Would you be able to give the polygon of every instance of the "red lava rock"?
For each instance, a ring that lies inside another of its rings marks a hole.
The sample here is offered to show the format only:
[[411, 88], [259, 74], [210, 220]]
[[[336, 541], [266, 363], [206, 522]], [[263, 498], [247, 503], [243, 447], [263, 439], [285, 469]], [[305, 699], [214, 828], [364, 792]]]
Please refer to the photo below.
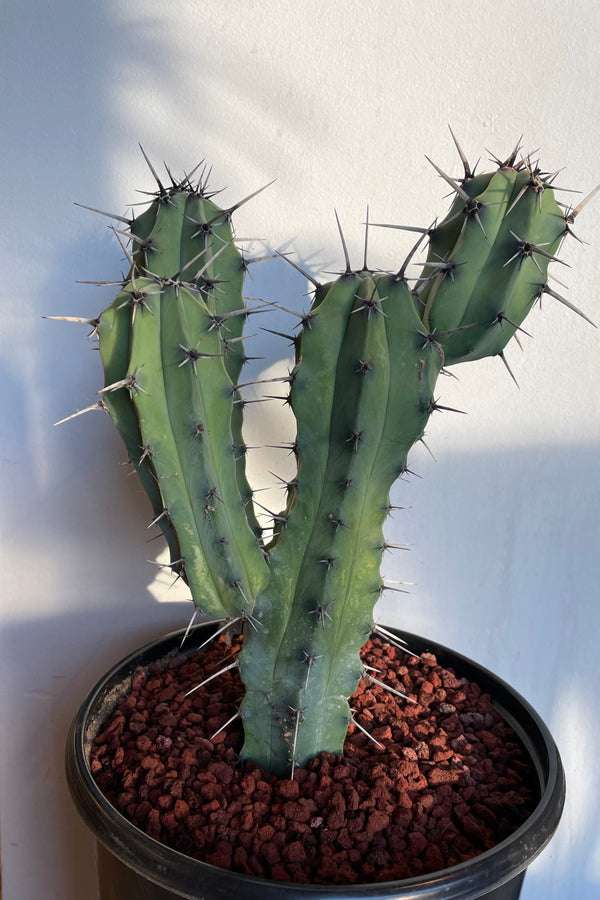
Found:
[[342, 794], [338, 792], [332, 796], [329, 808], [326, 814], [326, 818], [327, 824], [330, 829], [337, 830], [344, 826], [346, 819], [346, 803]]
[[407, 791], [401, 791], [397, 797], [397, 804], [399, 808], [406, 809], [412, 809], [413, 803]]
[[311, 817], [311, 805], [309, 801], [303, 801], [301, 800], [297, 802], [287, 801], [283, 806], [283, 813], [288, 822], [301, 823], [305, 823], [309, 821]]
[[357, 790], [352, 786], [348, 786], [345, 791], [346, 803], [348, 809], [353, 812], [359, 809], [360, 805], [360, 796]]
[[438, 767], [433, 767], [430, 771], [427, 777], [428, 784], [432, 786], [450, 783], [458, 781], [460, 776], [458, 772]]
[[224, 761], [216, 761], [208, 764], [207, 769], [216, 779], [219, 782], [226, 785], [230, 784], [233, 779], [233, 772], [231, 766]]
[[428, 745], [425, 741], [419, 740], [413, 745], [413, 749], [416, 753], [417, 759], [424, 760], [428, 760], [430, 756], [430, 750]]
[[283, 852], [283, 856], [286, 861], [290, 863], [297, 863], [304, 864], [307, 858], [304, 844], [299, 841], [293, 841], [285, 846]]
[[[162, 811], [169, 811], [173, 806], [173, 797], [167, 794], [163, 794], [158, 798], [157, 803], [158, 808]], [[132, 802], [133, 792], [130, 791], [125, 793], [122, 797], [127, 798], [124, 803], [128, 804]]]
[[386, 725], [377, 728], [372, 731], [372, 735], [377, 741], [381, 742], [387, 740], [391, 740], [392, 736], [392, 731], [390, 725]]
[[174, 813], [175, 817], [179, 820], [184, 819], [189, 815], [190, 809], [188, 803], [181, 799], [176, 799], [174, 807]]
[[498, 737], [488, 731], [484, 730], [480, 731], [478, 736], [480, 740], [482, 740], [487, 751], [490, 752], [498, 748], [501, 743]]
[[150, 837], [158, 838], [161, 833], [161, 827], [160, 814], [158, 809], [151, 809], [146, 820], [146, 832]]
[[429, 842], [423, 833], [414, 831], [412, 831], [407, 836], [410, 849], [414, 854], [418, 856], [424, 852], [429, 845]]
[[245, 831], [249, 831], [253, 830], [255, 826], [253, 813], [250, 811], [248, 811], [242, 816], [240, 824], [241, 828]]
[[272, 868], [271, 877], [275, 880], [291, 882], [292, 877], [284, 866], [279, 864], [275, 864]]
[[262, 842], [266, 842], [270, 841], [273, 837], [275, 833], [274, 829], [271, 825], [267, 824], [260, 827], [257, 831], [257, 836], [258, 840]]
[[170, 831], [174, 831], [177, 827], [178, 823], [174, 813], [168, 812], [160, 816], [160, 820], [162, 827]]
[[294, 800], [298, 798], [300, 793], [299, 785], [297, 781], [287, 780], [283, 780], [278, 789], [279, 796], [285, 799]]
[[231, 866], [233, 851], [232, 845], [228, 842], [221, 840], [216, 843], [214, 848], [207, 856], [207, 861], [213, 865], [223, 868], [230, 868]]
[[93, 775], [111, 803], [141, 829], [169, 846], [218, 866], [282, 881], [349, 884], [407, 878], [439, 870], [469, 858], [507, 837], [528, 817], [535, 794], [535, 776], [513, 733], [495, 711], [487, 694], [455, 673], [438, 665], [435, 656], [426, 652], [421, 660], [373, 639], [363, 648], [363, 662], [379, 670], [378, 676], [419, 701], [408, 704], [373, 683], [362, 681], [351, 702], [356, 720], [384, 747], [380, 749], [355, 727], [348, 736], [342, 757], [325, 752], [295, 772], [293, 779], [278, 779], [252, 763], [237, 764], [243, 738], [238, 720], [211, 740], [211, 735], [234, 715], [244, 692], [236, 669], [215, 680], [214, 694], [204, 687], [186, 699], [183, 694], [214, 672], [239, 649], [240, 641], [221, 636], [210, 648], [189, 659], [180, 656], [163, 672], [157, 667], [133, 675], [132, 690], [101, 728], [89, 760]]
[[389, 825], [390, 817], [384, 813], [375, 811], [368, 818], [365, 830], [368, 840], [371, 840], [375, 833], [383, 830]]
[[444, 858], [438, 845], [434, 844], [428, 844], [425, 850], [424, 856], [424, 860], [426, 868], [426, 871], [436, 871], [444, 866]]

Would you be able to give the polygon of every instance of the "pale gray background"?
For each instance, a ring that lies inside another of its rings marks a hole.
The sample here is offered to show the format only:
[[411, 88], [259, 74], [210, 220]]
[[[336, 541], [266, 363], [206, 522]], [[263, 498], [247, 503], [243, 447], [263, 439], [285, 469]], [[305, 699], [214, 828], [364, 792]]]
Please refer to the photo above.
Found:
[[[69, 719], [88, 688], [109, 664], [153, 636], [187, 623], [186, 593], [155, 577], [156, 544], [146, 544], [149, 512], [108, 418], [93, 413], [53, 430], [53, 422], [95, 401], [101, 381], [98, 355], [79, 327], [44, 321], [44, 314], [94, 315], [111, 299], [107, 290], [74, 283], [79, 279], [119, 277], [123, 257], [103, 220], [73, 205], [74, 200], [121, 212], [153, 186], [136, 144], [180, 173], [205, 157], [214, 166], [213, 183], [230, 203], [276, 177], [276, 183], [236, 216], [237, 233], [295, 251], [313, 271], [342, 265], [332, 208], [337, 207], [355, 260], [360, 260], [365, 205], [374, 219], [428, 225], [444, 203], [445, 186], [423, 158], [426, 153], [457, 176], [461, 170], [446, 126], [450, 122], [471, 157], [508, 154], [521, 134], [549, 171], [567, 165], [558, 182], [589, 192], [600, 179], [599, 8], [596, 0], [557, 3], [391, 0], [384, 2], [127, 0], [33, 2], [9, 0], [3, 15], [1, 272], [2, 472], [3, 493], [0, 802], [5, 900], [94, 900], [93, 843], [71, 807], [62, 772], [62, 747]], [[523, 900], [592, 900], [598, 891], [598, 438], [598, 333], [549, 299], [526, 326], [535, 337], [508, 354], [521, 387], [518, 391], [497, 360], [461, 368], [460, 381], [441, 379], [440, 402], [469, 411], [467, 416], [441, 414], [430, 423], [428, 438], [437, 464], [420, 448], [410, 462], [419, 476], [395, 490], [396, 502], [411, 508], [393, 519], [389, 540], [412, 543], [412, 551], [386, 560], [387, 576], [416, 583], [409, 595], [386, 601], [380, 616], [462, 650], [510, 680], [547, 719], [563, 755], [570, 786], [566, 812], [555, 841], [528, 873]], [[564, 253], [573, 270], [559, 269], [571, 299], [598, 321], [600, 204], [597, 200], [576, 223], [592, 248], [569, 242]], [[302, 306], [307, 284], [282, 263], [266, 263], [248, 292]], [[401, 259], [409, 243], [396, 232], [372, 232], [371, 264], [391, 267]], [[275, 402], [249, 424], [249, 443], [271, 443], [285, 425]], [[263, 487], [267, 468], [282, 471], [283, 461], [256, 450], [251, 456], [254, 482]], [[282, 346], [262, 336], [253, 347], [276, 372]]]

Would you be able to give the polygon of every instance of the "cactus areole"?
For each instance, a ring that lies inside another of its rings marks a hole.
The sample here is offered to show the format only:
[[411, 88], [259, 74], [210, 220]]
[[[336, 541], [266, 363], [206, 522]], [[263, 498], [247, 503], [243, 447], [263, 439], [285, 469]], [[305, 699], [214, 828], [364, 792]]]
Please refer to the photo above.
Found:
[[[234, 240], [231, 219], [236, 207], [219, 209], [204, 180], [188, 176], [164, 186], [150, 164], [158, 188], [146, 209], [130, 219], [121, 216], [117, 235], [125, 233], [130, 270], [112, 304], [93, 322], [106, 377], [97, 406], [111, 414], [154, 509], [153, 524], [162, 529], [170, 550], [170, 567], [189, 587], [196, 609], [244, 629], [244, 645], [237, 663], [247, 692], [240, 708], [245, 737], [243, 756], [281, 776], [325, 750], [340, 755], [352, 714], [347, 700], [364, 674], [358, 653], [373, 628], [373, 608], [385, 587], [380, 572], [382, 553], [396, 546], [386, 543], [382, 528], [390, 509], [389, 488], [406, 471], [408, 450], [422, 438], [430, 415], [439, 409], [435, 387], [439, 372], [460, 362], [500, 355], [543, 293], [571, 306], [549, 286], [546, 273], [581, 206], [569, 210], [557, 204], [552, 180], [516, 150], [490, 172], [474, 175], [459, 147], [465, 175], [456, 180], [437, 170], [455, 194], [447, 216], [421, 234], [417, 246], [394, 273], [351, 268], [342, 232], [346, 269], [336, 280], [314, 283], [313, 301], [294, 334], [295, 365], [283, 383], [298, 429], [291, 445], [298, 473], [287, 485], [287, 502], [266, 539], [255, 515], [252, 491], [246, 478], [243, 409], [244, 323], [257, 308], [268, 309], [267, 302], [246, 306], [242, 287], [248, 262]], [[405, 271], [420, 243], [428, 241], [428, 253], [419, 275], [410, 287]]]

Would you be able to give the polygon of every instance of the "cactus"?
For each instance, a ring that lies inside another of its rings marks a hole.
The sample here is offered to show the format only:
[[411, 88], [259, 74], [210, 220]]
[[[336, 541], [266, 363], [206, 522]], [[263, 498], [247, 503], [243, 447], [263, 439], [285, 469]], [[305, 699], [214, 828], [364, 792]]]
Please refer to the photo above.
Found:
[[[196, 608], [244, 629], [244, 644], [238, 663], [246, 690], [240, 711], [246, 736], [242, 755], [281, 775], [324, 750], [340, 754], [352, 715], [348, 700], [365, 673], [358, 654], [373, 628], [373, 609], [385, 586], [380, 574], [381, 554], [398, 548], [384, 539], [383, 526], [390, 509], [390, 487], [407, 469], [408, 451], [422, 438], [430, 415], [443, 407], [434, 394], [439, 372], [460, 362], [498, 355], [507, 365], [503, 351], [535, 303], [546, 293], [585, 316], [548, 286], [548, 268], [585, 201], [573, 210], [558, 206], [552, 180], [516, 150], [492, 172], [474, 175], [457, 143], [465, 174], [457, 180], [436, 169], [456, 194], [446, 217], [423, 233], [407, 259], [391, 274], [352, 268], [340, 228], [347, 268], [336, 280], [322, 283], [311, 277], [315, 295], [294, 339], [295, 365], [286, 381], [297, 430], [292, 446], [298, 473], [287, 485], [287, 506], [275, 519], [272, 538], [265, 541], [253, 510], [252, 493], [245, 476], [240, 385], [245, 358], [242, 337], [245, 319], [258, 309], [245, 306], [242, 287], [247, 262], [234, 241], [230, 218], [237, 207], [218, 209], [202, 175], [195, 184], [190, 175], [165, 187], [149, 162], [158, 189], [145, 212], [126, 220], [130, 269], [114, 302], [94, 321], [106, 378], [99, 405], [111, 414], [153, 505], [155, 519], [168, 541], [173, 572], [188, 584]], [[405, 273], [423, 239], [428, 238], [428, 255], [412, 289]]]

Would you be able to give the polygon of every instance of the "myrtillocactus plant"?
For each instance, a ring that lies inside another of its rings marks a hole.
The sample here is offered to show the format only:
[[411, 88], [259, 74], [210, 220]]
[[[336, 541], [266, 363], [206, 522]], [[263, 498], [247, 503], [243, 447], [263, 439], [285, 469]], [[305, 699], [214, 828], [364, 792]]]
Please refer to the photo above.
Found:
[[[242, 432], [244, 351], [241, 331], [254, 309], [244, 303], [243, 280], [249, 262], [237, 248], [232, 232], [232, 209], [219, 209], [202, 176], [196, 183], [188, 175], [165, 186], [149, 163], [158, 186], [147, 209], [131, 218], [116, 217], [130, 246], [130, 269], [114, 302], [96, 319], [89, 321], [97, 335], [106, 379], [97, 406], [109, 411], [154, 507], [154, 519], [169, 543], [172, 571], [187, 582], [196, 608], [244, 630], [244, 646], [237, 662], [246, 690], [240, 711], [245, 737], [243, 755], [282, 775], [324, 750], [340, 754], [352, 714], [348, 699], [365, 673], [358, 654], [373, 629], [373, 608], [385, 586], [379, 571], [383, 552], [393, 547], [383, 535], [391, 485], [406, 471], [408, 451], [423, 435], [429, 416], [440, 408], [434, 390], [439, 372], [455, 363], [500, 355], [538, 299], [545, 293], [576, 309], [549, 286], [547, 270], [581, 207], [559, 207], [550, 177], [516, 150], [490, 173], [474, 174], [459, 148], [465, 174], [456, 180], [437, 170], [455, 194], [445, 219], [422, 232], [416, 247], [394, 273], [352, 269], [342, 234], [346, 269], [337, 279], [324, 283], [311, 277], [315, 297], [292, 337], [296, 356], [285, 397], [295, 416], [298, 431], [291, 445], [298, 473], [287, 485], [287, 502], [267, 541], [258, 523], [245, 473], [245, 446]], [[412, 288], [406, 277], [407, 264], [426, 238], [429, 254]]]

